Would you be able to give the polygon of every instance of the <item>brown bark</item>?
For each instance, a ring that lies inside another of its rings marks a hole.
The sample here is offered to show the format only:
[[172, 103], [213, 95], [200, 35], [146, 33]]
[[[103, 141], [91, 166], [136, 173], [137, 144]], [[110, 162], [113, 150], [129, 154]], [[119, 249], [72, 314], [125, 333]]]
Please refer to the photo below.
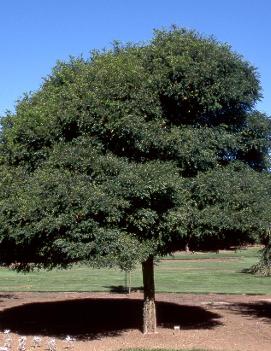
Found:
[[151, 255], [146, 261], [142, 263], [143, 279], [144, 291], [144, 295], [143, 318], [143, 334], [152, 333], [156, 333], [156, 315], [155, 296], [154, 273], [154, 265], [153, 258]]

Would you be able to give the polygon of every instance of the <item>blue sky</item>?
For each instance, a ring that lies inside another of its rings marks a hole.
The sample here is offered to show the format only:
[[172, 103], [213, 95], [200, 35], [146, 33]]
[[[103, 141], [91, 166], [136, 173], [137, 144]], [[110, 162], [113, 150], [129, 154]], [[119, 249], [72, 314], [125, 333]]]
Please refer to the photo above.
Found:
[[90, 50], [109, 47], [113, 40], [130, 41], [136, 42], [149, 40], [152, 36], [153, 29], [163, 27], [168, 28], [172, 24], [197, 30], [205, 35], [213, 35], [219, 40], [231, 44], [233, 49], [241, 54], [257, 68], [261, 78], [264, 97], [257, 107], [271, 116], [271, 48], [270, 44], [271, 30], [270, 22], [271, 0], [138, 0], [14, 0], [2, 0], [0, 4], [0, 32], [1, 36], [0, 73], [0, 115], [4, 114], [6, 110], [14, 110], [15, 102], [26, 92], [37, 90], [42, 82], [42, 78], [49, 74], [57, 60], [67, 60], [69, 55], [78, 56], [82, 54], [87, 57]]

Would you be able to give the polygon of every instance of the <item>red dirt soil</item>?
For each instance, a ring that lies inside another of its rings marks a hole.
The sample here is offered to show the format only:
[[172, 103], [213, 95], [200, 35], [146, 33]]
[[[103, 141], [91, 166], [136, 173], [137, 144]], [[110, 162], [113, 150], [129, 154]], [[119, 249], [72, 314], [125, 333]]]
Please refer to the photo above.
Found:
[[[42, 347], [38, 350], [46, 350], [49, 338], [55, 337], [57, 345], [57, 350], [64, 350], [67, 345], [64, 340], [67, 335], [77, 338], [71, 349], [77, 351], [110, 351], [128, 348], [166, 348], [170, 349], [201, 348], [210, 350], [237, 351], [271, 351], [271, 296], [221, 295], [211, 294], [205, 295], [183, 294], [157, 294], [158, 333], [153, 335], [143, 335], [141, 331], [142, 293], [133, 293], [129, 295], [110, 293], [0, 293], [0, 347], [4, 344], [4, 329], [11, 329], [12, 350], [17, 350], [18, 336], [26, 335], [28, 350], [32, 349], [32, 336], [42, 336]], [[174, 326], [179, 326], [181, 330], [174, 330]]]

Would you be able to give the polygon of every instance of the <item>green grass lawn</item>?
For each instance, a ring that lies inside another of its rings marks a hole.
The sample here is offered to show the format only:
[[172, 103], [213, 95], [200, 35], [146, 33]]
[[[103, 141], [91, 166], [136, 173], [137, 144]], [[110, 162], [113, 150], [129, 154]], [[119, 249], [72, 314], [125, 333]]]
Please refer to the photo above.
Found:
[[[169, 260], [161, 260], [157, 265], [155, 271], [156, 288], [158, 292], [201, 293], [221, 293], [244, 294], [271, 294], [270, 278], [258, 277], [248, 274], [242, 273], [242, 270], [248, 268], [257, 261], [258, 250], [254, 248], [245, 250], [241, 250], [236, 253], [230, 251], [217, 254], [210, 253], [182, 254], [177, 254]], [[93, 269], [82, 265], [78, 265], [69, 270], [37, 271], [25, 274], [16, 272], [5, 268], [0, 268], [0, 291], [109, 291], [125, 284], [125, 274], [119, 270], [97, 269]], [[142, 286], [142, 278], [140, 266], [131, 275], [132, 287], [138, 288]]]

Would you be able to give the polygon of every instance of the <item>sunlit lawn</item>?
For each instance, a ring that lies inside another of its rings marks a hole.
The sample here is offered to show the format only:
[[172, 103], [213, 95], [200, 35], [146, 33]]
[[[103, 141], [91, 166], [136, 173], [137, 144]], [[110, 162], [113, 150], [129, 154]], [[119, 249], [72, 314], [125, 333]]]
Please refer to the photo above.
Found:
[[[171, 260], [162, 260], [157, 264], [155, 272], [156, 276], [156, 287], [158, 292], [203, 293], [223, 293], [246, 294], [270, 294], [271, 290], [270, 286], [271, 278], [254, 277], [253, 275], [242, 273], [242, 270], [248, 268], [257, 261], [258, 250], [254, 248], [251, 249], [241, 250], [236, 253], [231, 251], [217, 254], [213, 253], [177, 254], [173, 257], [167, 257]], [[98, 269], [94, 269], [84, 266], [77, 265], [72, 268], [67, 270], [37, 271], [25, 274], [16, 272], [5, 268], [0, 268], [0, 291], [104, 291], [117, 290], [117, 287], [125, 286], [125, 273], [118, 270]], [[132, 288], [140, 288], [142, 284], [141, 270], [139, 266], [136, 270], [131, 273]]]

